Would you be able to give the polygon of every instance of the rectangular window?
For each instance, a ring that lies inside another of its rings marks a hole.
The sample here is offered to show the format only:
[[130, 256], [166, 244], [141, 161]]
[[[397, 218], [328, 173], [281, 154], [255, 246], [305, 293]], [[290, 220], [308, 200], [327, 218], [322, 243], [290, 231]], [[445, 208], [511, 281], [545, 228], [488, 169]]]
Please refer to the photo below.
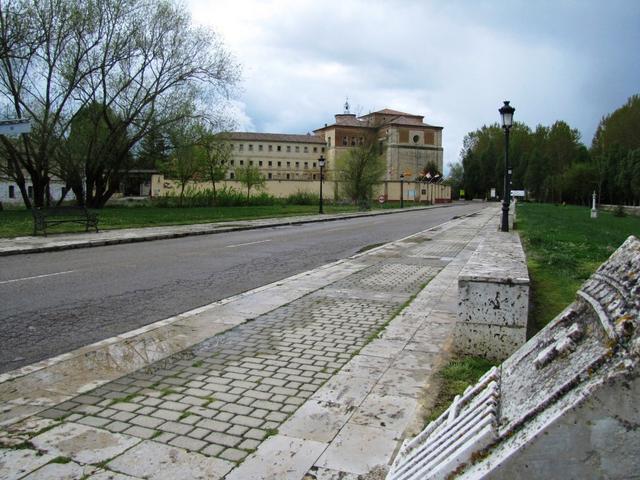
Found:
[[316, 178], [316, 174], [313, 174], [313, 180], [314, 180], [318, 179]]
[[304, 153], [308, 153], [308, 148], [306, 145], [304, 148]]
[[234, 160], [232, 160], [234, 159], [230, 160], [230, 165], [232, 165], [233, 167], [234, 163]]
[[263, 165], [263, 161], [259, 161], [259, 166], [262, 167]]
[[286, 175], [286, 179], [289, 180], [290, 179], [290, 175], [288, 172]]
[[272, 167], [273, 162], [271, 161], [269, 161], [268, 164], [269, 167]]
[[307, 169], [308, 167], [308, 162], [305, 162], [304, 164], [304, 168]]
[[282, 162], [280, 161], [278, 161], [277, 164], [278, 167], [281, 167]]
[[273, 147], [272, 145], [268, 145], [268, 151], [271, 152], [273, 151]]
[[280, 152], [281, 151], [281, 147], [279, 144], [277, 147], [277, 151]]
[[316, 163], [315, 162], [312, 164], [314, 169], [315, 167], [316, 169]]
[[[330, 149], [331, 145], [331, 137], [327, 137], [327, 145]], [[324, 152], [324, 149], [323, 150]]]
[[253, 162], [251, 159], [249, 162], [250, 167], [251, 166], [253, 166]]
[[251, 151], [253, 151], [253, 144], [249, 144], [248, 146], [248, 150]]
[[14, 185], [10, 185], [9, 188], [9, 198], [15, 198], [15, 187]]
[[325, 147], [322, 147], [321, 150], [324, 154], [325, 151]]
[[244, 165], [244, 161], [242, 160], [240, 160], [239, 163], [241, 166]]
[[287, 146], [286, 149], [287, 152], [291, 152], [291, 146]]
[[351, 146], [355, 146], [356, 144], [356, 137], [351, 137]]
[[263, 151], [263, 146], [261, 143], [258, 147], [259, 152], [260, 151]]
[[231, 150], [235, 150], [235, 144], [231, 144]]
[[287, 167], [290, 167], [291, 166], [291, 162], [288, 161], [287, 163]]
[[243, 151], [244, 147], [244, 146], [243, 144], [239, 144], [239, 151]]
[[343, 136], [342, 144], [343, 146], [347, 146], [348, 144], [348, 138], [347, 136]]
[[299, 146], [295, 146], [295, 151], [297, 154], [300, 150]]
[[299, 162], [295, 162], [296, 169], [297, 167], [298, 169], [300, 165]]
[[234, 172], [230, 172], [229, 175], [229, 179], [234, 179]]
[[268, 179], [272, 179], [272, 173], [268, 173]]
[[317, 151], [317, 147], [313, 147], [313, 152], [316, 153]]

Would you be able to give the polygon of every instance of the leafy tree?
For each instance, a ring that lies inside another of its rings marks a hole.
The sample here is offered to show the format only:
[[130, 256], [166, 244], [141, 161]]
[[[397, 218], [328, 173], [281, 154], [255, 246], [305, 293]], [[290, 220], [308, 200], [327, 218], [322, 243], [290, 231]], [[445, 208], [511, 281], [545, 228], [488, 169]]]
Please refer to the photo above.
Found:
[[196, 127], [187, 124], [173, 129], [169, 135], [173, 149], [172, 153], [167, 160], [161, 166], [161, 171], [168, 177], [177, 181], [180, 187], [179, 206], [182, 207], [183, 203], [185, 189], [189, 182], [195, 181], [201, 177], [204, 170], [204, 153], [201, 147], [197, 146], [198, 140]]
[[449, 167], [449, 176], [445, 179], [443, 183], [450, 186], [453, 199], [458, 199], [460, 190], [463, 188], [464, 176], [464, 169], [461, 163], [457, 163], [451, 164], [450, 162]]
[[373, 192], [374, 185], [380, 182], [386, 173], [386, 163], [382, 155], [380, 155], [379, 147], [373, 142], [365, 142], [363, 145], [357, 146], [350, 149], [339, 158], [337, 164], [337, 178], [340, 183], [340, 187], [348, 198], [360, 205], [361, 209], [366, 209], [370, 208]]
[[250, 192], [252, 188], [260, 189], [264, 187], [266, 182], [259, 169], [254, 166], [249, 165], [245, 167], [240, 167], [236, 168], [235, 172], [237, 180], [247, 188], [247, 201], [251, 200], [250, 199]]
[[232, 157], [232, 147], [224, 133], [217, 134], [210, 131], [204, 131], [198, 142], [204, 153], [203, 164], [204, 176], [211, 182], [213, 190], [213, 196], [214, 204], [216, 201], [216, 183], [225, 179], [229, 166], [229, 162]]
[[429, 182], [435, 181], [442, 178], [442, 172], [439, 171], [436, 163], [432, 161], [429, 161], [416, 177], [416, 181]]
[[[4, 0], [0, 12], [0, 51], [6, 52], [0, 58], [0, 94], [5, 100], [2, 106], [9, 107], [17, 117], [29, 116], [34, 124], [33, 132], [16, 142], [1, 136], [0, 144], [27, 206], [32, 206], [26, 193], [23, 171], [30, 175], [34, 188], [34, 202], [38, 207], [45, 202], [47, 186], [54, 163], [62, 158], [63, 139], [67, 138], [74, 119], [85, 106], [92, 104], [101, 112], [100, 128], [95, 129], [95, 134], [108, 137], [94, 143], [119, 146], [111, 154], [99, 153], [100, 161], [113, 161], [111, 165], [91, 165], [92, 171], [85, 172], [87, 201], [93, 207], [102, 207], [114, 192], [114, 188], [129, 168], [131, 155], [140, 141], [154, 129], [163, 129], [197, 116], [209, 116], [212, 112], [197, 111], [196, 105], [218, 106], [238, 79], [238, 69], [214, 33], [208, 29], [194, 27], [184, 5], [174, 0], [48, 0]], [[125, 138], [127, 143], [120, 145], [119, 140]]]
[[157, 168], [168, 160], [170, 150], [166, 132], [162, 131], [157, 125], [152, 124], [148, 133], [141, 140], [139, 149], [136, 156], [137, 162], [137, 167], [141, 168], [152, 169]]

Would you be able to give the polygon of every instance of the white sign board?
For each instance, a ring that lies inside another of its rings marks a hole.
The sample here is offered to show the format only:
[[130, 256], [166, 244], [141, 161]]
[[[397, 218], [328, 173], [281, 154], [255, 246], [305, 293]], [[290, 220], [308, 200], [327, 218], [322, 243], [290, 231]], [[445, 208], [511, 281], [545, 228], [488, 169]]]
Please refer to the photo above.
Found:
[[495, 188], [491, 188], [490, 194], [490, 198], [496, 198], [496, 190]]
[[27, 133], [31, 132], [31, 126], [29, 120], [18, 120], [0, 120], [0, 135], [11, 136]]
[[514, 197], [525, 197], [525, 190], [512, 190], [510, 194]]

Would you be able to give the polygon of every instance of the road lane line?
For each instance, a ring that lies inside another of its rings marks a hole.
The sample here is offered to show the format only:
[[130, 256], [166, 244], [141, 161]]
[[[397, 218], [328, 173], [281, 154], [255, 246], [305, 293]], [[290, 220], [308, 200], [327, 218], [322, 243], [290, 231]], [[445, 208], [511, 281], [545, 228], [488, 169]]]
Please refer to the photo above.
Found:
[[264, 243], [272, 241], [272, 239], [266, 239], [268, 240], [257, 241], [245, 243], [231, 245], [227, 245], [226, 248], [232, 248], [249, 245]]
[[3, 281], [0, 281], [0, 284], [4, 284], [11, 283], [28, 280], [41, 278], [53, 276], [62, 275], [74, 272], [75, 271], [62, 271], [64, 272], [59, 272], [34, 276], [15, 279]]

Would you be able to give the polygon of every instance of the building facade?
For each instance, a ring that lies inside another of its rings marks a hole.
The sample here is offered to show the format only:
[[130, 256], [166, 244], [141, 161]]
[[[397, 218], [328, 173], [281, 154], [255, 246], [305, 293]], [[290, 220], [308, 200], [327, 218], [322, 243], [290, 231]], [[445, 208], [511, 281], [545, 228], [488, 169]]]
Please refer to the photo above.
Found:
[[424, 123], [424, 116], [407, 113], [389, 109], [385, 109], [358, 117], [348, 112], [348, 104], [345, 104], [345, 113], [335, 115], [335, 123], [313, 131], [317, 135], [323, 137], [327, 146], [327, 157], [331, 165], [335, 165], [335, 160], [351, 147], [362, 145], [366, 142], [375, 142], [379, 145], [380, 151], [385, 157], [387, 165], [387, 173], [386, 180], [399, 180], [401, 173], [406, 178], [416, 178], [428, 163], [434, 163], [441, 173], [443, 169], [442, 127]]
[[348, 112], [348, 104], [345, 113], [335, 115], [335, 122], [315, 130], [313, 135], [280, 134], [245, 132], [232, 132], [227, 136], [233, 151], [226, 179], [235, 180], [237, 167], [256, 166], [267, 180], [319, 180], [318, 158], [322, 155], [327, 159], [326, 170], [328, 178], [337, 158], [349, 149], [367, 142], [375, 142], [386, 159], [387, 167], [386, 180], [399, 180], [401, 173], [407, 180], [417, 177], [428, 163], [434, 163], [439, 171], [443, 171], [442, 127], [424, 123], [424, 116], [386, 109], [358, 117]]
[[236, 176], [236, 168], [251, 166], [258, 168], [266, 180], [319, 180], [319, 171], [318, 160], [320, 155], [327, 154], [324, 139], [319, 136], [309, 134], [305, 135], [244, 132], [231, 132], [227, 137], [232, 149], [232, 158], [229, 163], [229, 169], [227, 173], [227, 180], [234, 180]]

